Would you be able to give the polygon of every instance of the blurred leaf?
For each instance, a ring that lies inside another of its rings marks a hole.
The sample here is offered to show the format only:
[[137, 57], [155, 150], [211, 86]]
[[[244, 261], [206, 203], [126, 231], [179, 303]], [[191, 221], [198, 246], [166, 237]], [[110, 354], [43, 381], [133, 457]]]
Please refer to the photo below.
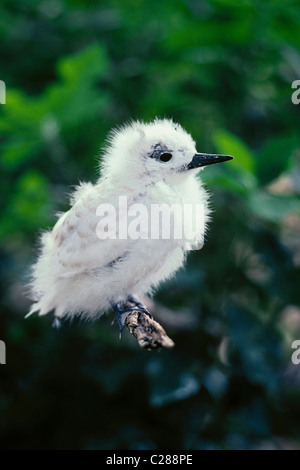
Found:
[[12, 140], [2, 147], [2, 151], [1, 162], [2, 167], [5, 171], [10, 172], [14, 170], [23, 163], [31, 159], [34, 159], [39, 149], [39, 141], [24, 141], [20, 139], [19, 140], [15, 139], [16, 140]]
[[[256, 181], [254, 177], [248, 173], [237, 171], [229, 167], [225, 169], [219, 168], [216, 164], [214, 168], [209, 168], [208, 171], [201, 173], [201, 179], [205, 182], [207, 186], [213, 190], [214, 188], [218, 189], [219, 188], [238, 195], [245, 196], [250, 192], [253, 191], [256, 185]], [[231, 160], [229, 164], [231, 164]]]
[[39, 230], [43, 227], [47, 226], [53, 219], [52, 203], [50, 201], [49, 188], [49, 184], [46, 178], [40, 173], [34, 170], [29, 170], [20, 177], [14, 187], [12, 194], [0, 223], [0, 236], [5, 237], [11, 233], [16, 233], [21, 230], [21, 232], [37, 229]]
[[75, 54], [60, 60], [58, 64], [58, 71], [62, 79], [66, 82], [72, 85], [75, 83], [85, 87], [91, 83], [100, 79], [108, 70], [108, 62], [104, 47], [97, 43], [90, 45], [86, 48]]
[[254, 170], [254, 161], [253, 156], [251, 152], [243, 141], [237, 137], [233, 135], [227, 131], [220, 129], [214, 132], [212, 138], [214, 144], [219, 154], [220, 153], [230, 155], [234, 157], [234, 159], [231, 163], [232, 167], [242, 172], [248, 172], [253, 174]]
[[296, 135], [282, 135], [273, 137], [267, 142], [259, 153], [255, 161], [256, 173], [262, 184], [266, 184], [278, 177], [281, 173], [289, 168], [293, 153], [297, 147], [298, 139]]
[[299, 198], [295, 197], [287, 196], [279, 196], [268, 193], [264, 191], [258, 191], [251, 194], [248, 200], [248, 204], [253, 213], [258, 217], [274, 223], [278, 223], [283, 221], [284, 217], [288, 215], [293, 213], [300, 214], [300, 202]]

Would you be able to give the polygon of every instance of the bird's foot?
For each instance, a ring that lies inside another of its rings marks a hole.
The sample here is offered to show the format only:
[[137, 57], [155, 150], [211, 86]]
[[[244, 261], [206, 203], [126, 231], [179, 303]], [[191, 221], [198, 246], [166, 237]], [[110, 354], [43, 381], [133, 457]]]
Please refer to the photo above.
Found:
[[122, 305], [121, 307], [121, 303], [115, 303], [117, 304], [112, 304], [112, 308], [115, 314], [115, 317], [117, 321], [119, 327], [120, 335], [121, 337], [121, 333], [123, 328], [123, 322], [122, 317], [125, 312], [126, 314], [126, 307], [125, 309]]
[[153, 318], [151, 314], [147, 309], [144, 304], [134, 297], [129, 295], [126, 302], [121, 302], [114, 304], [112, 304], [112, 308], [115, 314], [119, 328], [120, 334], [121, 335], [124, 324], [125, 319], [127, 314], [131, 312], [144, 313], [152, 319]]
[[128, 296], [127, 300], [127, 304], [129, 301], [129, 303], [134, 304], [133, 309], [131, 306], [131, 310], [136, 311], [134, 310], [139, 311], [146, 314], [147, 315], [151, 318], [153, 318], [152, 314], [150, 313], [146, 307], [140, 300], [133, 296]]
[[117, 303], [111, 305], [115, 313], [116, 319], [117, 319], [120, 331], [120, 338], [124, 324], [128, 328], [129, 332], [138, 342], [143, 349], [153, 350], [161, 348], [161, 347], [170, 348], [174, 346], [174, 342], [169, 338], [163, 328], [153, 317], [144, 304], [134, 297], [129, 295], [125, 302], [124, 301]]
[[133, 303], [134, 305], [138, 307], [145, 308], [144, 304], [137, 298], [134, 296], [131, 295], [127, 297], [127, 302]]

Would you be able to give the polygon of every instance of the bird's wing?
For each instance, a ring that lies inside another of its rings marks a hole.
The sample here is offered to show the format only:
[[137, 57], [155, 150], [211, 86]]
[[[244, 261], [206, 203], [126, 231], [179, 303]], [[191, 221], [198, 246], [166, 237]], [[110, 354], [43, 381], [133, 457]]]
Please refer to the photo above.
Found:
[[[115, 260], [122, 258], [129, 248], [130, 240], [125, 240], [106, 238], [106, 234], [101, 219], [97, 213], [97, 208], [102, 203], [107, 202], [107, 195], [104, 188], [99, 190], [94, 186], [90, 184], [82, 185], [73, 198], [73, 205], [71, 209], [60, 217], [53, 229], [51, 233], [50, 248], [54, 254], [59, 276], [72, 276], [80, 272], [93, 270], [105, 267], [113, 264]], [[115, 214], [112, 212], [107, 215], [105, 221], [106, 226], [113, 227], [116, 222]]]

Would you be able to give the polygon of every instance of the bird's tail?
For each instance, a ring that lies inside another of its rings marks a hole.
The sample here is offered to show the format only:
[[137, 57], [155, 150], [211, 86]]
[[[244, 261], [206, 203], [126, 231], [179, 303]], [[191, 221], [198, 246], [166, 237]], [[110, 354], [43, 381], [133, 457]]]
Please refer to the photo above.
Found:
[[38, 302], [36, 303], [34, 303], [31, 307], [29, 311], [25, 316], [25, 319], [32, 315], [34, 313], [38, 311], [40, 311], [40, 306]]
[[25, 315], [25, 319], [31, 316], [33, 313], [38, 312], [39, 312], [39, 316], [41, 316], [45, 315], [52, 310], [53, 310], [53, 306], [51, 306], [51, 303], [46, 301], [42, 299], [38, 302], [34, 303], [31, 307], [28, 313]]

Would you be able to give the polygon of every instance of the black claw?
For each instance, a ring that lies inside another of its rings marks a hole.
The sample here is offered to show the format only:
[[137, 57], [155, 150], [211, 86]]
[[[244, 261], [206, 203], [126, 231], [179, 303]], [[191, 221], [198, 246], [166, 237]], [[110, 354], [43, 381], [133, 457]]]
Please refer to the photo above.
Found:
[[141, 308], [145, 309], [145, 307], [136, 297], [132, 296], [128, 296], [127, 300], [132, 303], [134, 303], [137, 307], [141, 307]]
[[152, 319], [153, 317], [149, 311], [147, 309], [143, 303], [133, 296], [129, 295], [131, 296], [128, 296], [127, 301], [131, 302], [131, 303], [135, 304], [135, 307], [132, 307], [131, 310], [137, 310], [144, 313], [150, 317]]
[[150, 317], [152, 319], [153, 317], [151, 313], [145, 308], [147, 307], [142, 306], [142, 303], [141, 306], [132, 307], [128, 310], [132, 311], [136, 311], [140, 313], [143, 313]]
[[[146, 308], [139, 300], [132, 296], [128, 296], [127, 301], [134, 304], [134, 306], [130, 307], [121, 307], [122, 303], [112, 304], [112, 308], [114, 311], [115, 315], [119, 328], [120, 334], [120, 338], [123, 328], [123, 324], [122, 317], [123, 315], [132, 311], [135, 311], [139, 313], [143, 313], [150, 317], [151, 319], [153, 318], [149, 311]], [[126, 305], [126, 302], [123, 304]]]
[[125, 314], [125, 310], [120, 308], [118, 304], [113, 304], [112, 307], [114, 311], [117, 321], [119, 327], [120, 335], [121, 333], [123, 328], [122, 315], [124, 312]]

